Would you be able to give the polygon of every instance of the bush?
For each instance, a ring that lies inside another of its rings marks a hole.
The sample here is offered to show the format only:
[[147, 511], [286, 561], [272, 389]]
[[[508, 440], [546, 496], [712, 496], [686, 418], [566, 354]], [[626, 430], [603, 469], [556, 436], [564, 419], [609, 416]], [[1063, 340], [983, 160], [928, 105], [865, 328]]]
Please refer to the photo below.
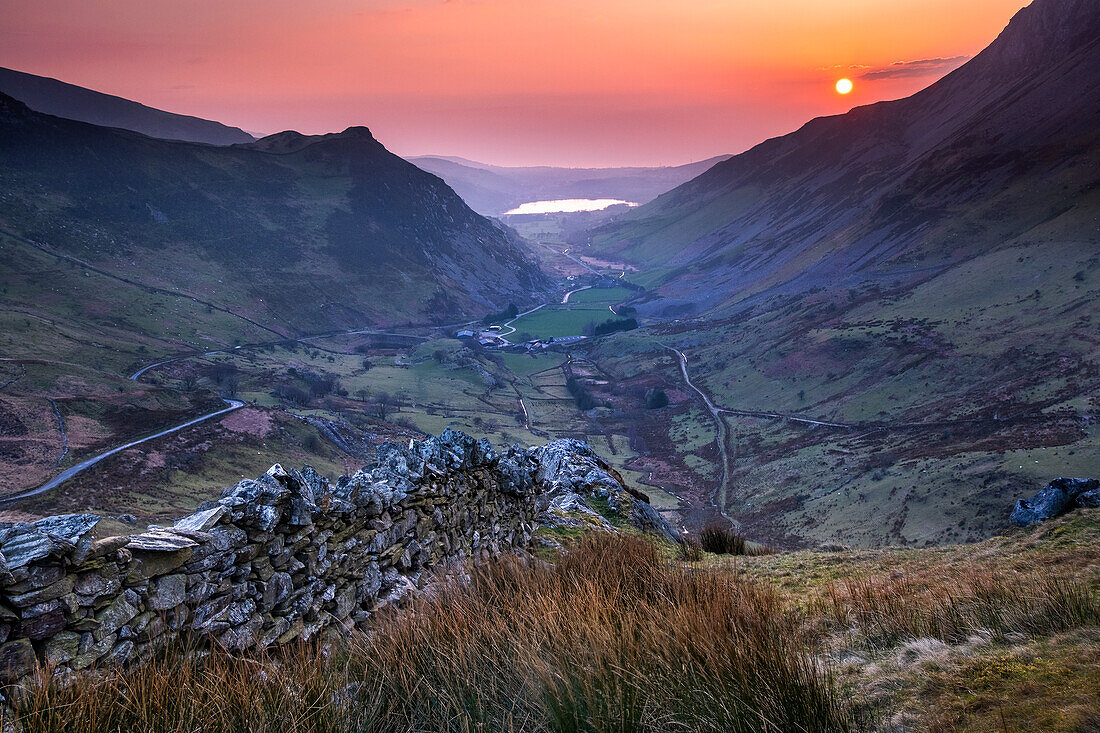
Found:
[[573, 397], [576, 407], [583, 412], [593, 408], [598, 404], [584, 383], [574, 377], [569, 377], [566, 382], [567, 389]]
[[648, 390], [645, 395], [645, 405], [647, 409], [659, 409], [665, 407], [669, 404], [669, 398], [662, 388], [653, 388]]
[[731, 555], [747, 555], [745, 538], [737, 534], [727, 527], [716, 523], [710, 523], [700, 532], [699, 541], [701, 546], [704, 551], [716, 554]]

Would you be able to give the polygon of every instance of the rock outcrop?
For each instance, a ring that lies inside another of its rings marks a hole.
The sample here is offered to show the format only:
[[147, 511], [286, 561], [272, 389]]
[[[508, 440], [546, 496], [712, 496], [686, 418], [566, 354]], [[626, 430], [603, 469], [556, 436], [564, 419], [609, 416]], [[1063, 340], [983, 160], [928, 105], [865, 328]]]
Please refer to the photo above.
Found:
[[376, 462], [332, 484], [308, 467], [299, 472], [276, 465], [256, 480], [244, 480], [176, 523], [131, 536], [96, 538], [97, 516], [88, 514], [52, 517], [31, 523], [0, 524], [0, 684], [17, 683], [30, 677], [41, 663], [58, 673], [95, 667], [110, 667], [143, 660], [174, 638], [189, 632], [240, 653], [361, 625], [378, 608], [423, 585], [431, 573], [461, 562], [528, 550], [541, 514], [554, 514], [553, 504], [569, 496], [586, 512], [590, 498], [599, 497], [626, 521], [675, 539], [675, 533], [640, 496], [632, 496], [616, 474], [583, 443], [562, 440], [540, 448], [495, 451], [488, 442], [447, 430], [442, 436], [404, 446], [381, 445]]
[[1079, 478], [1059, 478], [1052, 481], [1028, 500], [1021, 499], [1017, 501], [1010, 518], [1012, 525], [1024, 527], [1053, 518], [1074, 508], [1100, 507], [1100, 480]]
[[615, 524], [628, 524], [642, 531], [658, 535], [672, 542], [680, 542], [679, 533], [650, 505], [648, 496], [627, 486], [621, 475], [595, 453], [585, 442], [576, 440], [558, 440], [534, 450], [532, 455], [539, 466], [535, 477], [541, 489], [537, 500], [539, 523], [544, 526], [570, 529], [593, 527], [615, 532]]

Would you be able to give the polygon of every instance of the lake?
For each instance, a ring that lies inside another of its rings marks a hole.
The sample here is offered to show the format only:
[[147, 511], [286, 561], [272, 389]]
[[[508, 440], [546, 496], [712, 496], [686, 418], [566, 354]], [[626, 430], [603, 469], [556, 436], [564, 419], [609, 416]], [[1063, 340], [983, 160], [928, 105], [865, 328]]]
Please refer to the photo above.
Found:
[[525, 203], [503, 214], [504, 216], [515, 215], [582, 212], [602, 210], [614, 205], [638, 206], [638, 203], [615, 199], [563, 199], [559, 200], [538, 201]]

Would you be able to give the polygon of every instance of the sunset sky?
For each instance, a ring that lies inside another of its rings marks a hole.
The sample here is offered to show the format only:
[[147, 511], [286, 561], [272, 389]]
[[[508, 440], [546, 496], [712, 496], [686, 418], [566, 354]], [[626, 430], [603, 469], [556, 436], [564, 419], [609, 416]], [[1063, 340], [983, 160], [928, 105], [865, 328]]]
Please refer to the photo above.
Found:
[[[386, 146], [400, 154], [447, 154], [500, 164], [599, 165], [676, 164], [746, 149], [764, 139], [793, 130], [813, 116], [843, 112], [855, 105], [908, 95], [951, 70], [990, 43], [1025, 0], [551, 0], [279, 0], [0, 0], [0, 65], [56, 78], [172, 111], [216, 119], [262, 135], [286, 129], [318, 134], [365, 123]], [[841, 76], [853, 79], [854, 92], [841, 97], [833, 85]]]

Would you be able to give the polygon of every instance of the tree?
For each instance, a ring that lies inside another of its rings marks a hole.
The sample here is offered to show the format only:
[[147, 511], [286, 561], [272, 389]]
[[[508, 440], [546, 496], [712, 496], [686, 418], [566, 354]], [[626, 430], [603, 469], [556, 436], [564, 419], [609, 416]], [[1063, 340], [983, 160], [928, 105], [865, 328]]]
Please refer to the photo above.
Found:
[[649, 389], [646, 393], [645, 398], [645, 404], [647, 409], [659, 409], [665, 407], [669, 404], [669, 398], [663, 389], [658, 387]]
[[380, 419], [385, 420], [390, 413], [393, 406], [393, 401], [391, 396], [385, 392], [379, 392], [373, 397], [373, 402], [376, 414]]

